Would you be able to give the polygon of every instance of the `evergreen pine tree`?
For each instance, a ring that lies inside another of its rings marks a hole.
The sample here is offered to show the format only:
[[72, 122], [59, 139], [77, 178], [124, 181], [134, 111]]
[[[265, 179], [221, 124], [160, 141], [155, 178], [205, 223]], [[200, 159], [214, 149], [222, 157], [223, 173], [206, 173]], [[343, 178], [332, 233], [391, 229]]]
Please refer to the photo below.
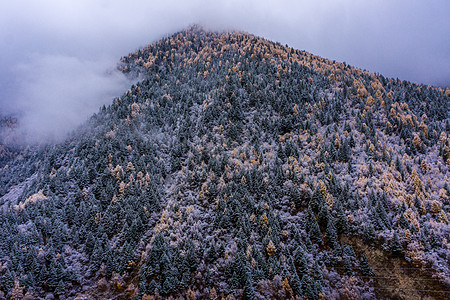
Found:
[[353, 276], [354, 274], [352, 268], [352, 264], [349, 258], [347, 256], [344, 260], [345, 275], [346, 274], [348, 276]]
[[85, 244], [85, 250], [88, 255], [92, 255], [91, 254], [94, 249], [95, 245], [95, 239], [91, 231], [88, 232]]
[[337, 215], [336, 222], [336, 229], [338, 234], [346, 234], [348, 231], [348, 226], [349, 228], [347, 217], [344, 212], [341, 202], [337, 202], [339, 203], [336, 206]]
[[179, 282], [172, 269], [171, 269], [166, 272], [164, 272], [163, 279], [164, 277], [163, 285], [162, 283], [161, 289], [161, 293], [164, 294], [170, 294], [175, 292], [178, 288]]
[[104, 257], [103, 257], [106, 269], [107, 275], [109, 277], [111, 276], [116, 267], [115, 268], [115, 263], [113, 258], [113, 254], [111, 249], [108, 244], [104, 253]]
[[5, 273], [1, 276], [0, 285], [2, 288], [2, 290], [7, 292], [11, 290], [13, 288], [14, 284], [14, 275], [10, 270], [9, 268], [8, 268]]
[[187, 244], [186, 257], [185, 256], [186, 263], [189, 268], [190, 272], [192, 272], [196, 270], [198, 266], [198, 259], [196, 253], [195, 247], [192, 241], [189, 241]]
[[36, 283], [36, 279], [34, 274], [32, 272], [28, 272], [26, 276], [26, 280], [24, 282], [25, 285], [32, 288], [35, 287]]
[[302, 296], [303, 294], [302, 288], [301, 287], [301, 283], [299, 278], [297, 274], [298, 273], [294, 271], [291, 278], [291, 287], [295, 296]]
[[57, 261], [52, 261], [52, 262], [49, 267], [49, 272], [47, 284], [48, 286], [51, 290], [55, 290], [58, 285], [60, 281], [64, 280], [64, 271], [62, 265]]
[[302, 206], [302, 200], [298, 188], [294, 187], [290, 189], [290, 197], [291, 203], [295, 203], [294, 204], [297, 209], [300, 209]]
[[255, 290], [253, 286], [253, 282], [251, 276], [252, 275], [248, 275], [247, 277], [246, 275], [246, 279], [244, 287], [244, 299], [248, 299], [251, 300], [256, 298], [256, 294]]
[[152, 279], [148, 286], [148, 291], [149, 295], [155, 295], [156, 292], [160, 289], [158, 284], [157, 283], [154, 279]]
[[65, 284], [63, 280], [62, 281], [61, 279], [56, 287], [55, 292], [56, 295], [60, 296], [64, 295], [65, 291]]
[[315, 284], [313, 280], [309, 275], [305, 274], [303, 277], [301, 282], [302, 288], [303, 293], [309, 298], [307, 299], [318, 299], [318, 292], [317, 292]]
[[320, 230], [319, 226], [313, 212], [308, 208], [307, 217], [307, 229], [311, 240], [320, 245], [322, 244], [322, 234]]
[[299, 275], [302, 276], [308, 273], [308, 265], [304, 249], [300, 246], [299, 245], [295, 251], [294, 256], [293, 258], [296, 269]]
[[334, 220], [328, 222], [328, 225], [326, 231], [327, 244], [332, 248], [335, 249], [338, 245], [338, 243], [336, 231], [334, 224]]
[[396, 256], [401, 255], [403, 248], [398, 237], [397, 232], [394, 232], [393, 239], [392, 239], [390, 247], [393, 254], [394, 255]]
[[326, 228], [330, 218], [330, 215], [329, 211], [328, 206], [326, 203], [321, 203], [318, 214], [318, 223], [322, 228]]
[[363, 275], [368, 276], [374, 276], [374, 273], [372, 269], [369, 264], [369, 263], [365, 254], [363, 254], [360, 259], [360, 268]]
[[104, 250], [100, 243], [97, 241], [95, 245], [94, 249], [90, 258], [90, 267], [92, 271], [96, 272], [100, 267], [103, 261]]
[[440, 243], [439, 239], [434, 230], [431, 230], [429, 236], [429, 243], [432, 248], [435, 248], [440, 246], [441, 242]]
[[398, 224], [399, 224], [401, 228], [406, 229], [410, 228], [409, 227], [409, 223], [404, 216], [403, 212], [402, 214], [401, 212], [400, 216]]
[[215, 250], [214, 243], [212, 243], [207, 252], [207, 260], [211, 262], [213, 262], [217, 257], [216, 248]]
[[43, 264], [37, 276], [37, 280], [43, 283], [45, 283], [47, 281], [48, 277], [48, 272], [47, 268], [45, 264]]
[[142, 298], [144, 294], [149, 294], [149, 292], [146, 278], [144, 277], [145, 278], [140, 278], [139, 285], [139, 293], [138, 298]]
[[315, 261], [312, 271], [312, 276], [316, 284], [316, 287], [319, 293], [322, 292], [323, 278], [322, 272], [319, 265], [317, 261]]

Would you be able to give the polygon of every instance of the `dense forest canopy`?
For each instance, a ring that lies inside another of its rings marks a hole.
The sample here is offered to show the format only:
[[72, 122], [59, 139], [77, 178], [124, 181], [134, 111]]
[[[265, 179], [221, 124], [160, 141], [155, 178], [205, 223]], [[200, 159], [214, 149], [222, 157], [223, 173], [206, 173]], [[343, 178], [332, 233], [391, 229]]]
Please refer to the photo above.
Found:
[[233, 32], [208, 32], [196, 25], [122, 57], [120, 71], [141, 79], [123, 95], [105, 106], [65, 142], [38, 148], [26, 147], [17, 153], [0, 156], [0, 298], [45, 297], [72, 299], [85, 295], [85, 299], [114, 298], [157, 299], [171, 296], [183, 299], [250, 299], [287, 298], [330, 299], [416, 298], [424, 296], [445, 299], [450, 291], [450, 229], [449, 224], [450, 194], [450, 140], [449, 91], [372, 74], [343, 63], [332, 61], [245, 33]]

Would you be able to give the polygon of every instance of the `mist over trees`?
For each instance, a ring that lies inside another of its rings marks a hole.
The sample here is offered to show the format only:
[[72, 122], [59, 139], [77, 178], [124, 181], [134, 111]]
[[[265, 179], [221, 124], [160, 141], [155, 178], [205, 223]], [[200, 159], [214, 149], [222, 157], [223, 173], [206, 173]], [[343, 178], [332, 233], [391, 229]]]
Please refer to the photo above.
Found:
[[[215, 33], [193, 26], [121, 58], [120, 69], [126, 74], [143, 78], [109, 105], [101, 107], [80, 129], [64, 142], [39, 148], [22, 148], [17, 156], [0, 159], [0, 298], [45, 297], [72, 299], [78, 297], [156, 299], [172, 296], [184, 299], [204, 298], [251, 299], [334, 299], [431, 296], [444, 297], [450, 283], [449, 254], [450, 146], [449, 91], [388, 78], [329, 60], [248, 34], [235, 32]], [[406, 278], [415, 285], [411, 288], [400, 280]], [[401, 271], [386, 273], [395, 267]]]

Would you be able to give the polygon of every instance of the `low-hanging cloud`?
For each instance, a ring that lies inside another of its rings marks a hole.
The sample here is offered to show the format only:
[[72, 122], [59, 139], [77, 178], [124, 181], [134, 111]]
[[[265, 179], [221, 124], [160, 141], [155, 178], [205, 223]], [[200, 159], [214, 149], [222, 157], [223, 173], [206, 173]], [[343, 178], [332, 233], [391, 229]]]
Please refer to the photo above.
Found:
[[429, 1], [407, 0], [390, 1], [310, 0], [249, 1], [227, 0], [216, 1], [200, 0], [181, 1], [169, 0], [161, 2], [139, 0], [121, 1], [117, 0], [41, 1], [15, 0], [3, 5], [0, 16], [0, 114], [13, 113], [19, 115], [23, 131], [36, 140], [59, 138], [82, 122], [102, 105], [111, 103], [113, 97], [121, 95], [131, 83], [114, 69], [121, 56], [138, 48], [194, 23], [199, 23], [209, 28], [218, 30], [235, 29], [250, 32], [324, 57], [341, 61], [388, 76], [433, 85], [450, 86], [450, 43], [448, 39], [450, 24], [448, 16], [450, 2], [446, 0], [433, 0]]
[[107, 59], [99, 59], [95, 61], [87, 60], [71, 56], [55, 55], [37, 55], [32, 58], [31, 63], [18, 65], [15, 70], [19, 79], [17, 84], [21, 87], [16, 94], [16, 108], [20, 113], [20, 128], [19, 132], [26, 142], [37, 142], [58, 140], [86, 119], [102, 105], [111, 101], [112, 98], [119, 95], [128, 88], [130, 81], [116, 69], [111, 67], [115, 64]]

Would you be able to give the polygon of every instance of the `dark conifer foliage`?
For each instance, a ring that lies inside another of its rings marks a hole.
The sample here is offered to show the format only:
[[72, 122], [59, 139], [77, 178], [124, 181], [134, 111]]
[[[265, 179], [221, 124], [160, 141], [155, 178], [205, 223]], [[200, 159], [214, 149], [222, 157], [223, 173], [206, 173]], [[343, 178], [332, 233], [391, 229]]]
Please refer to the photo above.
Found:
[[17, 153], [0, 155], [0, 297], [11, 297], [20, 291], [34, 297], [75, 298], [85, 293], [95, 298], [130, 298], [147, 299], [182, 296], [189, 299], [228, 296], [243, 299], [292, 298], [372, 298], [377, 296], [376, 279], [380, 277], [371, 251], [380, 251], [385, 259], [425, 268], [433, 266], [434, 277], [445, 290], [450, 275], [448, 256], [450, 192], [450, 146], [449, 91], [388, 78], [319, 57], [248, 34], [235, 32], [215, 33], [194, 26], [121, 58], [120, 70], [141, 80], [120, 97], [94, 115], [65, 142], [40, 148], [19, 149]]

